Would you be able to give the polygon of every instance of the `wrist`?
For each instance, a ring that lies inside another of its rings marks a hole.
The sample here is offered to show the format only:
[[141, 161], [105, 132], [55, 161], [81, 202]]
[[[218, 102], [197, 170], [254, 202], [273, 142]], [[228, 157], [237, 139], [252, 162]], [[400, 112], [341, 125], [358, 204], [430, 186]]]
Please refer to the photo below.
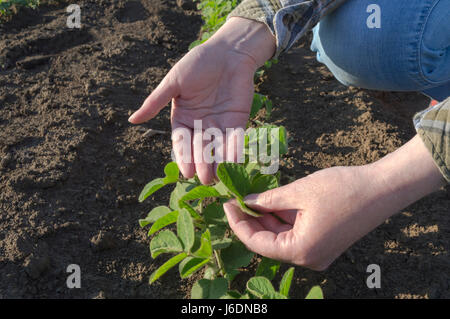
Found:
[[255, 68], [259, 68], [268, 60], [273, 56], [276, 50], [276, 41], [269, 28], [263, 23], [248, 19], [236, 17], [232, 17], [220, 28], [208, 42], [212, 44], [218, 44], [227, 50], [231, 50], [248, 56], [252, 59], [255, 64]]
[[367, 165], [370, 178], [375, 186], [373, 191], [378, 203], [379, 209], [387, 212], [389, 211], [391, 215], [429, 194], [440, 189], [445, 183], [441, 174], [434, 162], [431, 155], [419, 137], [417, 136], [396, 151], [386, 156], [377, 162]]

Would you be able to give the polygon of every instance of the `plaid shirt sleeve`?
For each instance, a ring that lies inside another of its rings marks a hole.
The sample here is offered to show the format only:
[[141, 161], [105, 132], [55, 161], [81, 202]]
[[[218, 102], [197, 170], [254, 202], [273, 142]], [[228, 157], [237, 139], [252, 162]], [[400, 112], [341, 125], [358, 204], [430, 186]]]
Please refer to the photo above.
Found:
[[433, 159], [441, 172], [448, 183], [450, 183], [450, 96], [448, 99], [436, 105], [416, 114], [414, 118], [414, 122], [416, 130], [433, 157]]
[[320, 20], [323, 17], [347, 0], [244, 0], [229, 14], [228, 18], [233, 17], [241, 17], [250, 19], [265, 23], [270, 29], [276, 38], [277, 48], [274, 58], [276, 58], [282, 53], [286, 51], [300, 38], [309, 30], [313, 28]]

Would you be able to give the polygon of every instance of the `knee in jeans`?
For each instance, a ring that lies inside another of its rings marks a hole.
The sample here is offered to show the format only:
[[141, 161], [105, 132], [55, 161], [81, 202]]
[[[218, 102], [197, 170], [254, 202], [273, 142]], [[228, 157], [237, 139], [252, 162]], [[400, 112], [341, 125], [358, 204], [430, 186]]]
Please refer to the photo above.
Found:
[[450, 2], [446, 0], [431, 0], [411, 2], [411, 10], [402, 13], [392, 2], [385, 0], [379, 1], [382, 12], [382, 19], [380, 28], [368, 28], [367, 21], [366, 5], [371, 2], [364, 0], [358, 1], [350, 0], [329, 16], [325, 17], [314, 31], [314, 38], [311, 49], [317, 52], [319, 62], [326, 64], [338, 80], [344, 84], [363, 87], [371, 89], [386, 90], [418, 91], [450, 81], [450, 23], [447, 22]]
[[438, 84], [450, 81], [450, 24], [448, 20], [449, 19], [450, 5], [448, 0], [438, 0], [432, 8], [426, 20], [420, 46], [420, 67], [424, 79], [432, 83]]

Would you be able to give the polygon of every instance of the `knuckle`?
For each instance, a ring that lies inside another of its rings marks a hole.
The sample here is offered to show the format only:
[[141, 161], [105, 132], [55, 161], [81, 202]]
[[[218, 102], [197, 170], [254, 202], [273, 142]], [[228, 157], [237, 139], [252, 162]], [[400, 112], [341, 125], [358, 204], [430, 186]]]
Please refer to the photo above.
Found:
[[266, 191], [266, 192], [262, 194], [261, 204], [264, 206], [268, 206], [270, 207], [273, 203], [273, 191]]

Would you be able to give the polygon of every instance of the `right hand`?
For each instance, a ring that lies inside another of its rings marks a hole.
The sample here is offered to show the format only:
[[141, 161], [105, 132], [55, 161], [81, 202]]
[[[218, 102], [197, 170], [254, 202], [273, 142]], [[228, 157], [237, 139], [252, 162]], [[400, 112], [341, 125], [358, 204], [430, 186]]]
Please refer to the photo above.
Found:
[[[203, 149], [206, 144], [199, 133], [193, 136], [194, 120], [202, 120], [202, 129], [219, 128], [225, 137], [227, 128], [245, 128], [248, 120], [253, 97], [253, 76], [258, 67], [273, 55], [274, 43], [269, 43], [272, 49], [264, 49], [258, 46], [258, 41], [266, 41], [273, 35], [268, 36], [269, 29], [260, 23], [240, 18], [233, 18], [228, 21], [210, 40], [192, 50], [181, 59], [170, 71], [159, 85], [144, 102], [141, 108], [129, 118], [130, 123], [138, 124], [154, 118], [162, 108], [172, 101], [171, 123], [173, 131], [178, 128], [190, 129], [192, 153], [199, 152], [203, 155]], [[211, 184], [215, 178], [215, 170], [217, 163], [208, 164], [197, 157], [187, 163], [182, 160], [183, 141], [173, 139], [173, 147], [179, 168], [186, 178], [192, 178], [196, 172], [202, 184]], [[231, 159], [226, 156], [227, 147], [234, 147], [232, 141], [223, 141], [224, 157], [228, 160], [236, 160], [237, 155]]]
[[397, 150], [374, 163], [362, 166], [344, 167], [334, 167], [321, 170], [289, 184], [258, 194], [249, 195], [244, 200], [248, 207], [264, 214], [258, 218], [243, 213], [238, 204], [233, 200], [223, 205], [230, 226], [237, 237], [251, 250], [263, 256], [303, 266], [316, 270], [324, 270], [342, 253], [355, 242], [397, 212], [430, 193], [438, 190], [446, 183], [431, 154], [417, 134], [413, 139]]

